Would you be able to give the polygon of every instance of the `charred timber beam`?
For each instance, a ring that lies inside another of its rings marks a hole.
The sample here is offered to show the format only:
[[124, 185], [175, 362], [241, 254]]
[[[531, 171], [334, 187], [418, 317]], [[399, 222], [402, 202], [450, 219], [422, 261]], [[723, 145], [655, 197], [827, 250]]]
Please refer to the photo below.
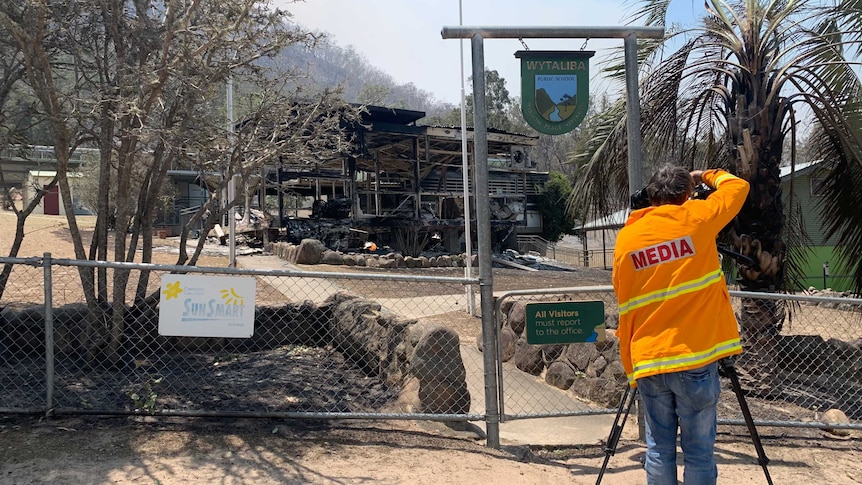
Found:
[[[497, 142], [517, 145], [534, 146], [538, 143], [538, 137], [523, 135], [488, 132], [487, 134], [488, 142]], [[428, 136], [433, 139], [436, 138], [447, 140], [461, 140], [461, 132], [459, 129], [438, 127], [426, 127]], [[474, 138], [474, 132], [471, 130], [467, 130], [467, 139], [471, 142]]]

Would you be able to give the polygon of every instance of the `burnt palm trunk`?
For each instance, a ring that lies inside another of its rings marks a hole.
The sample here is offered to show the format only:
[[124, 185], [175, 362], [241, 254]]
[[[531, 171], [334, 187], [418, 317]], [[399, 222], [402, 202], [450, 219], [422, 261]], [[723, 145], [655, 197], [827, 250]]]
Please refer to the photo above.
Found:
[[[780, 165], [783, 136], [760, 136], [745, 128], [737, 144], [737, 174], [750, 182], [749, 197], [734, 222], [732, 232], [734, 250], [748, 257], [750, 261], [737, 263], [738, 276], [737, 281], [741, 291], [779, 293], [784, 290], [784, 275], [786, 248], [784, 239], [785, 216], [781, 190]], [[785, 315], [782, 301], [762, 298], [743, 298], [737, 315], [744, 351], [738, 362], [741, 380], [748, 391], [760, 394], [773, 394], [777, 388], [775, 354], [777, 339], [782, 327]]]

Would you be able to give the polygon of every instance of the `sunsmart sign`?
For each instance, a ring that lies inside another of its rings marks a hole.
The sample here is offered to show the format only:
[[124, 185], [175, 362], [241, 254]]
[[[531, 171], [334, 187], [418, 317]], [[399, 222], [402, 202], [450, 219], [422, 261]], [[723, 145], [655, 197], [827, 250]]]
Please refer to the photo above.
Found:
[[159, 321], [159, 334], [167, 336], [250, 338], [254, 331], [254, 320], [256, 279], [248, 277], [211, 276], [191, 275], [163, 275], [161, 282]]
[[552, 135], [564, 134], [576, 128], [585, 117], [589, 103], [589, 59], [596, 53], [592, 51], [517, 51], [514, 56], [521, 59], [522, 113], [528, 124], [541, 133]]
[[526, 305], [526, 323], [525, 330], [527, 344], [558, 344], [584, 342], [599, 342], [605, 340], [604, 313], [604, 305], [602, 301], [569, 301], [559, 302], [530, 303]]

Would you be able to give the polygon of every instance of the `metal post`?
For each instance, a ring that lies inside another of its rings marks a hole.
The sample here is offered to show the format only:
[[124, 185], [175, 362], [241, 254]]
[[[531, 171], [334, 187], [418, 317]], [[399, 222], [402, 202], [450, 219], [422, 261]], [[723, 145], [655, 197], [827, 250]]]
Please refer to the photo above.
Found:
[[[627, 151], [629, 194], [633, 194], [645, 186], [642, 165], [641, 120], [639, 96], [637, 50], [637, 35], [631, 34], [624, 37], [625, 67], [626, 90], [627, 132], [628, 153]], [[645, 415], [643, 405], [638, 398], [637, 407], [638, 437], [640, 441], [646, 441]]]
[[[461, 105], [461, 137], [462, 159], [462, 177], [464, 204], [465, 233], [465, 258], [467, 262], [465, 266], [465, 278], [472, 279], [472, 231], [470, 195], [470, 184], [467, 139], [466, 112], [466, 106], [463, 38], [460, 42]], [[475, 297], [473, 285], [465, 285], [467, 296], [467, 310], [470, 315], [476, 316]], [[459, 26], [463, 23], [461, 0], [459, 0]]]
[[624, 38], [630, 35], [635, 35], [642, 38], [651, 38], [660, 39], [664, 37], [665, 30], [663, 26], [643, 26], [627, 25], [625, 26], [573, 26], [559, 27], [553, 26], [531, 27], [468, 26], [444, 26], [441, 31], [442, 38], [446, 39], [463, 38], [471, 38], [477, 34], [482, 35], [484, 39], [493, 38], [524, 39], [533, 38], [588, 38], [592, 39], [605, 38]]
[[284, 217], [284, 190], [282, 184], [282, 179], [283, 169], [279, 165], [276, 170], [276, 182], [277, 190], [278, 206], [279, 228], [285, 228]]
[[624, 37], [625, 65], [627, 126], [629, 194], [633, 194], [644, 186], [642, 167], [641, 120], [639, 97], [637, 53], [637, 34], [630, 34]]
[[823, 278], [823, 290], [827, 289], [827, 278], [829, 275], [829, 264], [828, 262], [824, 262], [823, 267], [823, 274], [822, 272]]
[[[229, 247], [229, 267], [236, 267], [236, 234], [235, 207], [234, 203], [236, 187], [235, 175], [232, 175], [228, 185], [228, 203], [230, 207], [228, 211]], [[232, 135], [234, 131], [233, 94], [233, 81], [231, 75], [227, 82], [226, 106], [227, 126], [228, 133]], [[232, 143], [234, 137], [230, 136]]]
[[601, 229], [602, 235], [602, 251], [603, 269], [609, 269], [607, 263], [607, 255], [606, 238], [605, 229]]
[[51, 412], [54, 406], [53, 396], [54, 380], [54, 351], [53, 328], [52, 272], [51, 261], [51, 252], [44, 252], [43, 257], [44, 291], [44, 320], [45, 342], [46, 387], [46, 414]]
[[494, 315], [491, 243], [491, 235], [488, 170], [487, 123], [485, 89], [483, 36], [477, 32], [472, 38], [472, 71], [474, 103], [474, 138], [475, 186], [480, 292], [480, 302], [482, 326], [486, 419], [486, 446], [499, 448], [499, 409], [497, 399], [497, 377], [496, 372], [497, 352], [496, 335], [497, 331]]
[[[641, 121], [639, 94], [637, 45], [637, 37], [634, 33], [624, 37], [625, 66], [627, 126], [627, 138], [628, 150], [627, 154], [628, 170], [629, 194], [633, 194], [645, 186], [642, 165]], [[645, 417], [642, 402], [638, 398], [637, 405], [638, 437], [640, 441], [646, 441]]]

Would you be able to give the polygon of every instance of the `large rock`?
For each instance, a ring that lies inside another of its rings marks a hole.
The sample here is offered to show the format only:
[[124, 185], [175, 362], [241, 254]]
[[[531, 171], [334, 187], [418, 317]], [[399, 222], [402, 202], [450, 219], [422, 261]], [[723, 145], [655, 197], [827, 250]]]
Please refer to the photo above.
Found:
[[595, 342], [596, 349], [607, 357], [609, 357], [609, 352], [616, 355], [616, 358], [619, 358], [619, 339], [616, 335], [615, 331], [610, 329], [605, 329], [605, 338], [604, 342]]
[[440, 325], [436, 325], [427, 329], [416, 344], [411, 359], [411, 374], [422, 380], [435, 378], [439, 379], [462, 380], [466, 379], [466, 371], [460, 353], [460, 341], [458, 335], [452, 329]]
[[418, 395], [419, 405], [417, 409], [420, 413], [437, 414], [468, 414], [470, 410], [471, 398], [465, 381], [451, 381], [435, 379], [427, 379], [425, 380], [420, 380]]
[[588, 377], [600, 377], [608, 365], [608, 362], [603, 355], [600, 354], [588, 365], [585, 374]]
[[500, 331], [499, 337], [501, 342], [501, 358], [503, 362], [508, 362], [514, 357], [519, 337], [510, 327], [504, 326]]
[[608, 361], [607, 365], [602, 372], [600, 377], [608, 380], [612, 380], [621, 385], [626, 384], [627, 386], [627, 376], [620, 360], [616, 359], [617, 360]]
[[323, 254], [326, 249], [325, 245], [321, 241], [314, 239], [303, 239], [300, 244], [296, 255], [296, 259], [294, 262], [297, 264], [305, 264], [310, 265], [315, 264], [319, 264]]
[[276, 306], [258, 305], [255, 309], [255, 320], [254, 333], [250, 339], [234, 339], [232, 346], [248, 351], [257, 351], [276, 348], [284, 345], [295, 344], [310, 346], [321, 346], [329, 342], [329, 326], [324, 323], [331, 321], [331, 303], [318, 306], [309, 299], [299, 304], [289, 304], [282, 306]]
[[575, 344], [570, 344], [564, 352], [565, 359], [574, 365], [576, 369], [585, 373], [589, 365], [600, 353], [594, 343], [577, 343]]
[[[849, 425], [850, 421], [847, 415], [839, 409], [833, 408], [824, 413], [822, 419], [824, 423], [830, 424]], [[852, 430], [844, 428], [838, 428], [829, 427], [823, 429], [832, 434], [840, 436], [850, 436]]]
[[546, 344], [540, 346], [542, 353], [543, 360], [546, 366], [549, 366], [553, 362], [558, 360], [562, 355], [566, 347], [564, 344]]
[[3, 311], [5, 322], [2, 329], [3, 333], [0, 337], [2, 337], [3, 345], [11, 355], [20, 357], [38, 355], [44, 355], [44, 344], [45, 340], [44, 333], [44, 308], [40, 306], [32, 306], [17, 312], [5, 309]]
[[423, 413], [441, 414], [446, 413], [467, 414], [470, 407], [470, 397], [466, 384], [466, 370], [461, 358], [459, 337], [453, 330], [443, 326], [433, 326], [426, 331], [415, 346], [411, 359], [411, 374], [419, 380], [418, 397], [419, 401], [418, 410]]
[[539, 346], [528, 344], [525, 338], [519, 338], [516, 345], [516, 349], [513, 361], [517, 368], [532, 375], [537, 376], [541, 374], [544, 370], [545, 366], [542, 356], [542, 352]]
[[12, 321], [16, 318], [15, 313], [11, 308], [5, 307], [0, 308], [0, 363], [1, 363], [12, 356], [10, 346], [12, 343], [13, 334]]
[[[519, 338], [512, 329], [505, 325], [500, 331], [498, 338], [500, 339], [501, 356], [497, 356], [504, 362], [511, 360], [515, 353], [516, 349], [516, 345]], [[480, 352], [484, 352], [484, 347], [483, 332], [480, 331], [476, 338], [477, 347]]]
[[566, 390], [570, 388], [574, 382], [576, 377], [575, 370], [571, 364], [563, 360], [559, 360], [550, 363], [545, 374], [545, 382], [560, 389]]
[[285, 254], [283, 258], [290, 262], [297, 262], [298, 254], [299, 254], [300, 246], [289, 244], [284, 252]]
[[320, 259], [320, 263], [330, 265], [343, 265], [343, 255], [336, 251], [329, 250], [325, 250], [322, 255]]
[[507, 315], [507, 323], [517, 335], [521, 336], [525, 328], [526, 318], [526, 304], [529, 303], [525, 300], [518, 300], [510, 308]]
[[601, 405], [610, 408], [618, 406], [620, 399], [625, 390], [625, 385], [621, 385], [615, 381], [598, 377], [594, 378], [584, 377], [575, 379], [569, 391], [580, 397], [588, 399]]
[[85, 303], [72, 303], [54, 309], [53, 316], [55, 350], [60, 355], [68, 355], [83, 352], [88, 347], [87, 336], [87, 329], [90, 318], [90, 310]]
[[501, 312], [505, 315], [508, 315], [509, 312], [517, 300], [516, 300], [512, 298], [504, 298], [500, 305]]
[[407, 338], [410, 327], [415, 324], [416, 320], [404, 320], [393, 314], [382, 310], [379, 303], [359, 298], [343, 293], [335, 293], [325, 303], [332, 307], [329, 331], [332, 344], [348, 359], [358, 365], [366, 374], [374, 376], [383, 376], [387, 383], [400, 385], [405, 376], [408, 356], [403, 355], [405, 347], [403, 343]]

